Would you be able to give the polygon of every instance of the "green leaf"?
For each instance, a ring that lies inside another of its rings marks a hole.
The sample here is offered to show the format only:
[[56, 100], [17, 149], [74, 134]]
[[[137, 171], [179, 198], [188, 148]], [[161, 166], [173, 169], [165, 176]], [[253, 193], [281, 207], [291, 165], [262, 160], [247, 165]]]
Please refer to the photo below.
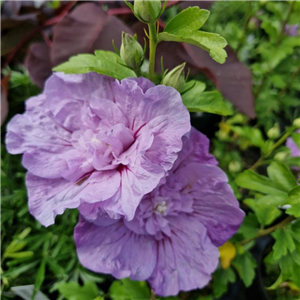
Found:
[[36, 275], [36, 279], [35, 281], [33, 295], [32, 293], [31, 299], [34, 300], [36, 295], [43, 283], [45, 278], [45, 272], [46, 260], [44, 257], [41, 262], [40, 266]]
[[4, 276], [7, 277], [14, 276], [14, 277], [18, 276], [23, 273], [26, 272], [34, 267], [38, 264], [38, 261], [36, 261], [28, 264], [24, 264], [20, 267], [19, 268], [15, 268], [4, 273]]
[[246, 138], [250, 141], [252, 145], [260, 148], [264, 147], [265, 142], [264, 141], [261, 131], [259, 129], [248, 126], [230, 126], [230, 129], [235, 133], [242, 137]]
[[247, 170], [237, 176], [235, 181], [237, 185], [244, 188], [260, 192], [265, 194], [269, 194], [284, 198], [284, 200], [287, 196], [287, 193], [281, 189], [278, 185], [273, 182], [268, 178], [264, 176], [258, 174], [251, 170]]
[[288, 166], [295, 166], [300, 167], [300, 161], [299, 157], [292, 157], [288, 158], [285, 162]]
[[67, 283], [59, 283], [58, 282], [57, 287], [61, 295], [62, 295], [68, 300], [93, 300], [99, 295], [99, 291], [96, 284], [93, 282], [86, 282], [85, 281], [84, 286], [80, 286], [77, 282], [69, 282]]
[[286, 167], [283, 163], [276, 161], [275, 161], [271, 163], [267, 169], [267, 172], [269, 177], [280, 189], [285, 191], [288, 192], [292, 189], [297, 185], [297, 183], [294, 177], [289, 168]]
[[140, 281], [132, 281], [128, 278], [127, 278], [116, 281], [114, 281], [110, 287], [109, 291], [110, 297], [114, 300], [148, 300], [150, 296], [150, 292], [146, 282]]
[[199, 7], [190, 7], [182, 11], [169, 21], [164, 30], [166, 32], [175, 34], [177, 32], [187, 28], [193, 30], [199, 30], [204, 24], [207, 20], [210, 14], [209, 10], [199, 9]]
[[288, 193], [289, 198], [288, 196], [286, 203], [287, 204], [291, 205], [291, 207], [286, 210], [286, 214], [287, 213], [296, 217], [300, 217], [300, 186], [298, 186], [294, 188]]
[[21, 251], [23, 252], [19, 252], [7, 253], [5, 256], [5, 257], [10, 258], [28, 258], [33, 256], [34, 254], [34, 252], [32, 251]]
[[63, 72], [69, 74], [81, 74], [91, 72], [95, 72], [100, 74], [109, 76], [115, 78], [119, 80], [129, 77], [136, 77], [136, 73], [124, 65], [124, 63], [118, 55], [114, 53], [109, 51], [97, 50], [94, 55], [90, 54], [80, 54], [76, 56], [71, 57], [68, 62], [63, 63], [53, 68], [53, 71], [59, 72]]
[[276, 261], [287, 254], [289, 250], [291, 252], [295, 250], [295, 243], [294, 243], [291, 230], [287, 229], [278, 228], [275, 232], [272, 233], [273, 238], [275, 239], [275, 243], [273, 247], [273, 252], [274, 250], [273, 257]]
[[235, 267], [246, 287], [250, 286], [255, 276], [255, 274], [256, 262], [252, 256], [248, 251], [244, 252], [244, 253], [237, 256], [231, 264]]
[[243, 234], [244, 237], [248, 239], [256, 236], [258, 232], [258, 223], [256, 215], [252, 213], [249, 213], [244, 219], [242, 224], [237, 232]]
[[277, 206], [279, 205], [283, 205], [286, 201], [282, 197], [278, 197], [274, 195], [267, 195], [263, 197], [262, 197], [257, 200], [253, 199], [245, 199], [244, 201], [255, 213], [260, 224], [263, 225], [267, 225], [271, 224], [274, 220], [282, 214], [280, 210], [279, 210]]
[[213, 290], [214, 294], [216, 297], [217, 298], [221, 297], [227, 290], [228, 283], [230, 282], [234, 282], [236, 278], [234, 271], [230, 268], [225, 269], [219, 268], [221, 269], [217, 269], [213, 275], [214, 280], [213, 281]]
[[217, 34], [202, 31], [198, 31], [206, 21], [210, 13], [197, 7], [191, 7], [186, 9], [181, 12], [170, 21], [165, 28], [163, 32], [158, 35], [158, 42], [163, 41], [168, 41], [183, 42], [195, 45], [209, 52], [209, 55], [216, 61], [220, 63], [224, 63], [227, 56], [226, 52], [223, 48], [228, 44], [224, 38]]
[[202, 91], [205, 89], [205, 85], [201, 82], [194, 80], [192, 80], [186, 84], [183, 92], [182, 93], [182, 99], [184, 104], [190, 112], [197, 112], [201, 111], [205, 112], [218, 114], [223, 115], [231, 115], [233, 112], [232, 106], [229, 102], [225, 102], [222, 96], [218, 91], [204, 92]]

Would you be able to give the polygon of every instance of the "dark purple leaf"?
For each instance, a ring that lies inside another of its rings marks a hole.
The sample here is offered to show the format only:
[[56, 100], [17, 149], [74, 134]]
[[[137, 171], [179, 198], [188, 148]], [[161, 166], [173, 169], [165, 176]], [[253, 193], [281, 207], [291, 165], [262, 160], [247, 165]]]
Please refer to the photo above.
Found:
[[1, 112], [1, 126], [5, 121], [8, 113], [8, 109], [9, 109], [7, 97], [8, 95], [8, 87], [10, 76], [11, 75], [7, 75], [1, 79], [1, 104], [0, 108]]
[[252, 118], [255, 118], [254, 99], [252, 92], [252, 75], [250, 70], [240, 62], [236, 55], [230, 47], [226, 47], [226, 49], [228, 56], [224, 64], [219, 64], [211, 59], [207, 52], [193, 45], [184, 44], [185, 51], [180, 52], [183, 60], [198, 68], [209, 78], [212, 80], [224, 97], [234, 104], [237, 110]]
[[109, 16], [95, 3], [85, 3], [78, 6], [59, 23], [55, 26], [53, 42], [51, 53], [51, 60], [53, 66], [57, 65], [68, 60], [69, 57], [80, 53], [93, 53], [96, 49], [113, 50], [112, 42], [113, 38], [117, 47], [120, 47], [121, 41], [121, 35], [122, 31], [132, 34], [131, 30], [117, 18], [113, 16]]
[[192, 6], [197, 6], [201, 8], [202, 9], [209, 9], [211, 6], [215, 1], [181, 1], [179, 6], [183, 9], [185, 9]]
[[31, 44], [26, 57], [25, 60], [25, 65], [29, 72], [31, 80], [39, 87], [42, 88], [44, 84], [44, 81], [52, 74], [51, 69], [52, 67], [50, 59], [50, 49], [47, 44], [40, 42], [42, 43], [35, 43]]

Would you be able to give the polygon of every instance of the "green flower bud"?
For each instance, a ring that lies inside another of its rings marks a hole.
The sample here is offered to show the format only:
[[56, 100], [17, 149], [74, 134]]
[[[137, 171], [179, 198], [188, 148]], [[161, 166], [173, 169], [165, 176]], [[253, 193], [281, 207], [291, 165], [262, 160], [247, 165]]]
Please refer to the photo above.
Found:
[[133, 37], [126, 33], [122, 32], [122, 42], [120, 50], [120, 56], [127, 66], [134, 70], [138, 70], [142, 64], [144, 59], [144, 53], [143, 49], [139, 43]]
[[184, 87], [185, 83], [184, 72], [184, 68], [186, 64], [187, 63], [184, 63], [176, 67], [168, 73], [167, 74], [163, 79], [161, 83], [164, 85], [173, 87], [174, 88], [179, 92], [181, 92]]
[[139, 0], [135, 0], [134, 2], [133, 11], [135, 15], [141, 22], [148, 23], [152, 23], [156, 22], [160, 15], [161, 11], [161, 1], [155, 0], [157, 1], [151, 1], [145, 0], [143, 1]]
[[228, 166], [229, 171], [233, 173], [237, 173], [237, 172], [241, 171], [242, 167], [241, 163], [238, 161], [231, 161]]
[[280, 129], [278, 125], [279, 124], [275, 124], [275, 126], [274, 126], [270, 129], [267, 131], [267, 136], [271, 139], [275, 139], [279, 137], [280, 135]]
[[289, 154], [289, 152], [287, 151], [283, 151], [279, 152], [274, 155], [274, 159], [279, 161], [283, 161], [288, 158]]
[[300, 118], [298, 118], [293, 121], [293, 126], [294, 126], [298, 129], [300, 129]]

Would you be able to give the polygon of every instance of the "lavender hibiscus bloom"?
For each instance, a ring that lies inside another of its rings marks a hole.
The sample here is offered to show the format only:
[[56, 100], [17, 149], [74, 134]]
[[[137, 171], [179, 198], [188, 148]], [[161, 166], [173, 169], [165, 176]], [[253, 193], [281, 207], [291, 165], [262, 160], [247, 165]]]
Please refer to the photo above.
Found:
[[235, 233], [243, 220], [244, 214], [241, 210], [227, 181], [225, 173], [217, 166], [217, 162], [213, 156], [208, 153], [209, 141], [204, 135], [192, 129], [189, 135], [183, 136], [183, 148], [178, 157], [165, 182], [143, 197], [133, 220], [129, 221], [125, 219], [114, 220], [101, 215], [100, 210], [97, 218], [91, 222], [82, 217], [75, 229], [74, 238], [76, 243], [78, 256], [83, 266], [96, 272], [109, 273], [118, 278], [129, 277], [134, 280], [148, 280], [156, 294], [163, 296], [176, 295], [181, 290], [189, 290], [205, 286], [209, 282], [212, 272], [217, 268], [219, 253], [217, 247], [221, 245]]
[[53, 224], [55, 216], [63, 213], [66, 208], [76, 208], [83, 203], [96, 203], [103, 206], [103, 210], [112, 217], [126, 216], [127, 220], [131, 220], [142, 197], [154, 189], [172, 166], [182, 146], [181, 137], [190, 130], [190, 116], [182, 101], [180, 95], [175, 89], [165, 86], [156, 86], [145, 78], [131, 78], [120, 81], [93, 73], [78, 75], [66, 75], [56, 72], [47, 82], [43, 93], [26, 101], [26, 112], [22, 115], [17, 115], [8, 123], [6, 141], [8, 151], [13, 154], [24, 153], [22, 163], [28, 171], [26, 181], [28, 192], [30, 212], [45, 226]]

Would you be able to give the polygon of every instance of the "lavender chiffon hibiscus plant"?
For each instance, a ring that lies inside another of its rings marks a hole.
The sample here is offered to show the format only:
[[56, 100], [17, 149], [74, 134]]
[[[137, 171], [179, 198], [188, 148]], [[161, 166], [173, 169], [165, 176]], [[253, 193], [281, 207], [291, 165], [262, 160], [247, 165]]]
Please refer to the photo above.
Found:
[[155, 51], [157, 43], [165, 41], [187, 42], [207, 50], [212, 58], [220, 63], [224, 63], [226, 41], [217, 34], [198, 31], [210, 15], [208, 11], [194, 7], [182, 11], [168, 23], [163, 32], [157, 33], [156, 23], [164, 9], [159, 1], [135, 1], [134, 6], [128, 4], [138, 19], [149, 26], [149, 69], [146, 73], [140, 70], [144, 60], [144, 51], [135, 38], [123, 33], [120, 54], [98, 50], [95, 55], [82, 54], [55, 68], [53, 74], [46, 83], [42, 94], [29, 99], [26, 103], [26, 112], [22, 115], [16, 115], [7, 126], [6, 144], [9, 152], [13, 154], [23, 153], [22, 165], [28, 170], [26, 180], [30, 213], [44, 226], [54, 224], [56, 214], [61, 214], [67, 209], [79, 209], [80, 219], [74, 233], [78, 257], [82, 265], [95, 272], [111, 274], [117, 278], [129, 277], [134, 280], [147, 280], [156, 294], [163, 296], [175, 295], [179, 292], [203, 287], [208, 284], [219, 260], [219, 246], [223, 245], [238, 229], [244, 217], [224, 172], [219, 168], [216, 160], [209, 152], [209, 140], [195, 129], [191, 128], [189, 111], [220, 111], [214, 102], [202, 106], [195, 98], [191, 109], [188, 99], [194, 98], [198, 82], [186, 86], [183, 65], [161, 75], [154, 76]]

